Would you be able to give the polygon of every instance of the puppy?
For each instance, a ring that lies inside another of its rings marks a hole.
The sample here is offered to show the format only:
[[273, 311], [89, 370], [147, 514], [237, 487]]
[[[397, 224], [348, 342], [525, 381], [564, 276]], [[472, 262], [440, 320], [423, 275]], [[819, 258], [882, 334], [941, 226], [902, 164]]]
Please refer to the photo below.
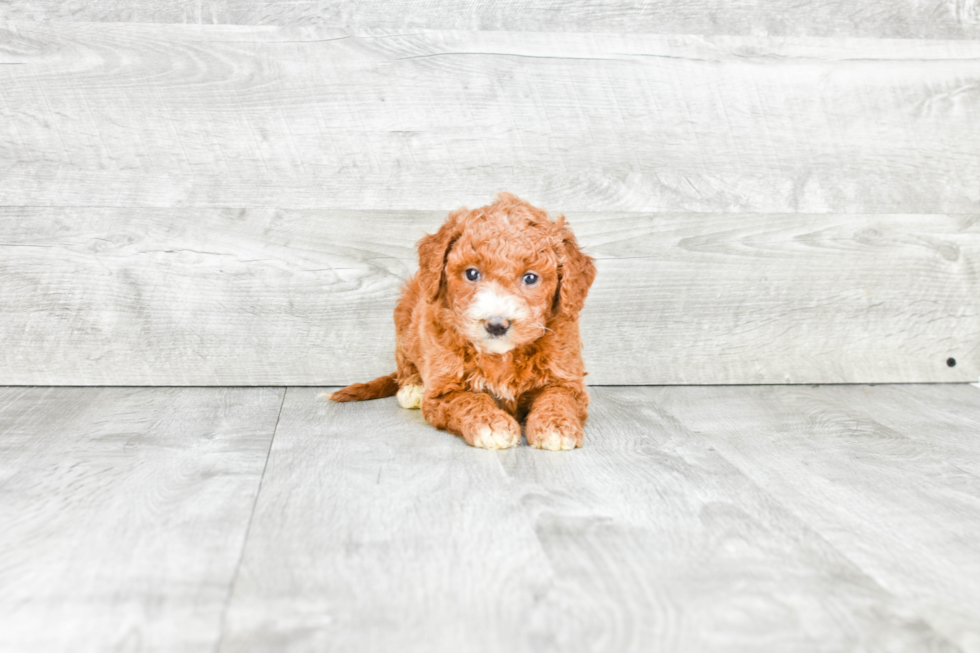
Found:
[[437, 233], [425, 236], [418, 244], [419, 270], [405, 285], [395, 311], [397, 372], [367, 383], [357, 383], [331, 394], [331, 400], [341, 402], [395, 396], [402, 408], [420, 408], [424, 418], [434, 426], [462, 436], [469, 445], [489, 449], [515, 447], [521, 440], [521, 421], [526, 420], [527, 444], [538, 449], [567, 450], [581, 446], [589, 399], [585, 385], [578, 319], [596, 272], [594, 260], [581, 252], [562, 215], [552, 222], [545, 212], [510, 194], [501, 192], [493, 204], [470, 211], [464, 208], [452, 212]]

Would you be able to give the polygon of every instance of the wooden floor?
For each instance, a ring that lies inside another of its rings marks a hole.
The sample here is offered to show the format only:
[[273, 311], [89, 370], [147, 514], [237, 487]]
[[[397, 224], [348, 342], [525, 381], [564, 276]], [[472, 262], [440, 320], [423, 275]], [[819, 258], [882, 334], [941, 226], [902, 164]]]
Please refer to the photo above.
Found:
[[980, 651], [980, 390], [969, 385], [880, 386], [595, 387], [584, 449], [562, 454], [533, 450], [481, 451], [427, 425], [416, 411], [402, 411], [392, 399], [359, 404], [331, 404], [320, 398], [324, 388], [0, 388], [0, 651], [208, 651]]

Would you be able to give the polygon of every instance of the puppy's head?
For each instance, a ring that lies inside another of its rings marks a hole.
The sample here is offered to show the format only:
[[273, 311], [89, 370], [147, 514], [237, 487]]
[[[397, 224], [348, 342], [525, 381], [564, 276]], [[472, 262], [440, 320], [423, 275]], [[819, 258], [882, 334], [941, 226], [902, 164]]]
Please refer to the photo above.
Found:
[[439, 231], [422, 239], [419, 244], [420, 273], [419, 278], [422, 290], [430, 301], [442, 301], [449, 309], [454, 328], [482, 352], [500, 354], [531, 342], [544, 335], [548, 323], [555, 318], [577, 319], [596, 273], [593, 260], [582, 253], [562, 216], [555, 221], [550, 220], [545, 212], [510, 194], [501, 193], [493, 204], [471, 211], [464, 209], [453, 212]]

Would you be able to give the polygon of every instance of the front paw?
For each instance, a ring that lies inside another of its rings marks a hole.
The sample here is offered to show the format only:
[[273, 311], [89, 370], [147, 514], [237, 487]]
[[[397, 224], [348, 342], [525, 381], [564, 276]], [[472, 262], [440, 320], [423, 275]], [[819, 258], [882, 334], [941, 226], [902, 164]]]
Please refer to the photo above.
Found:
[[534, 448], [554, 451], [569, 450], [582, 446], [584, 434], [582, 426], [577, 421], [567, 420], [537, 420], [532, 417], [528, 419], [527, 430], [527, 440], [529, 445]]
[[420, 408], [424, 394], [424, 386], [420, 384], [412, 384], [406, 383], [397, 392], [396, 397], [399, 404], [402, 408], [409, 409], [416, 409]]
[[514, 418], [502, 413], [502, 414], [493, 418], [489, 423], [477, 421], [464, 430], [463, 436], [467, 443], [475, 447], [486, 449], [504, 449], [513, 447], [519, 444], [521, 437], [520, 426]]

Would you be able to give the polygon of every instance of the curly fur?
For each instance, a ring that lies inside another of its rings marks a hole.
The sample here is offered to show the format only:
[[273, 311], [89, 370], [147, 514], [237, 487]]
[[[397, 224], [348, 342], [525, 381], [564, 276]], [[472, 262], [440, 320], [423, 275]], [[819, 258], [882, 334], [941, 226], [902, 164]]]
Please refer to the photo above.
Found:
[[[501, 193], [493, 204], [470, 211], [464, 208], [450, 213], [442, 228], [418, 242], [419, 270], [405, 285], [395, 312], [397, 373], [363, 384], [354, 384], [331, 395], [333, 401], [372, 399], [396, 394], [403, 408], [420, 407], [424, 418], [436, 427], [461, 436], [471, 445], [486, 448], [506, 448], [520, 443], [520, 420], [526, 420], [526, 439], [533, 448], [570, 449], [581, 446], [588, 405], [578, 319], [596, 272], [593, 259], [582, 253], [563, 216], [551, 221], [545, 212], [508, 193]], [[503, 318], [511, 325], [504, 335], [493, 336], [485, 326], [489, 318]], [[465, 272], [473, 267], [481, 274], [478, 281], [468, 280]], [[536, 283], [526, 284], [523, 276], [530, 271], [539, 277]]]

